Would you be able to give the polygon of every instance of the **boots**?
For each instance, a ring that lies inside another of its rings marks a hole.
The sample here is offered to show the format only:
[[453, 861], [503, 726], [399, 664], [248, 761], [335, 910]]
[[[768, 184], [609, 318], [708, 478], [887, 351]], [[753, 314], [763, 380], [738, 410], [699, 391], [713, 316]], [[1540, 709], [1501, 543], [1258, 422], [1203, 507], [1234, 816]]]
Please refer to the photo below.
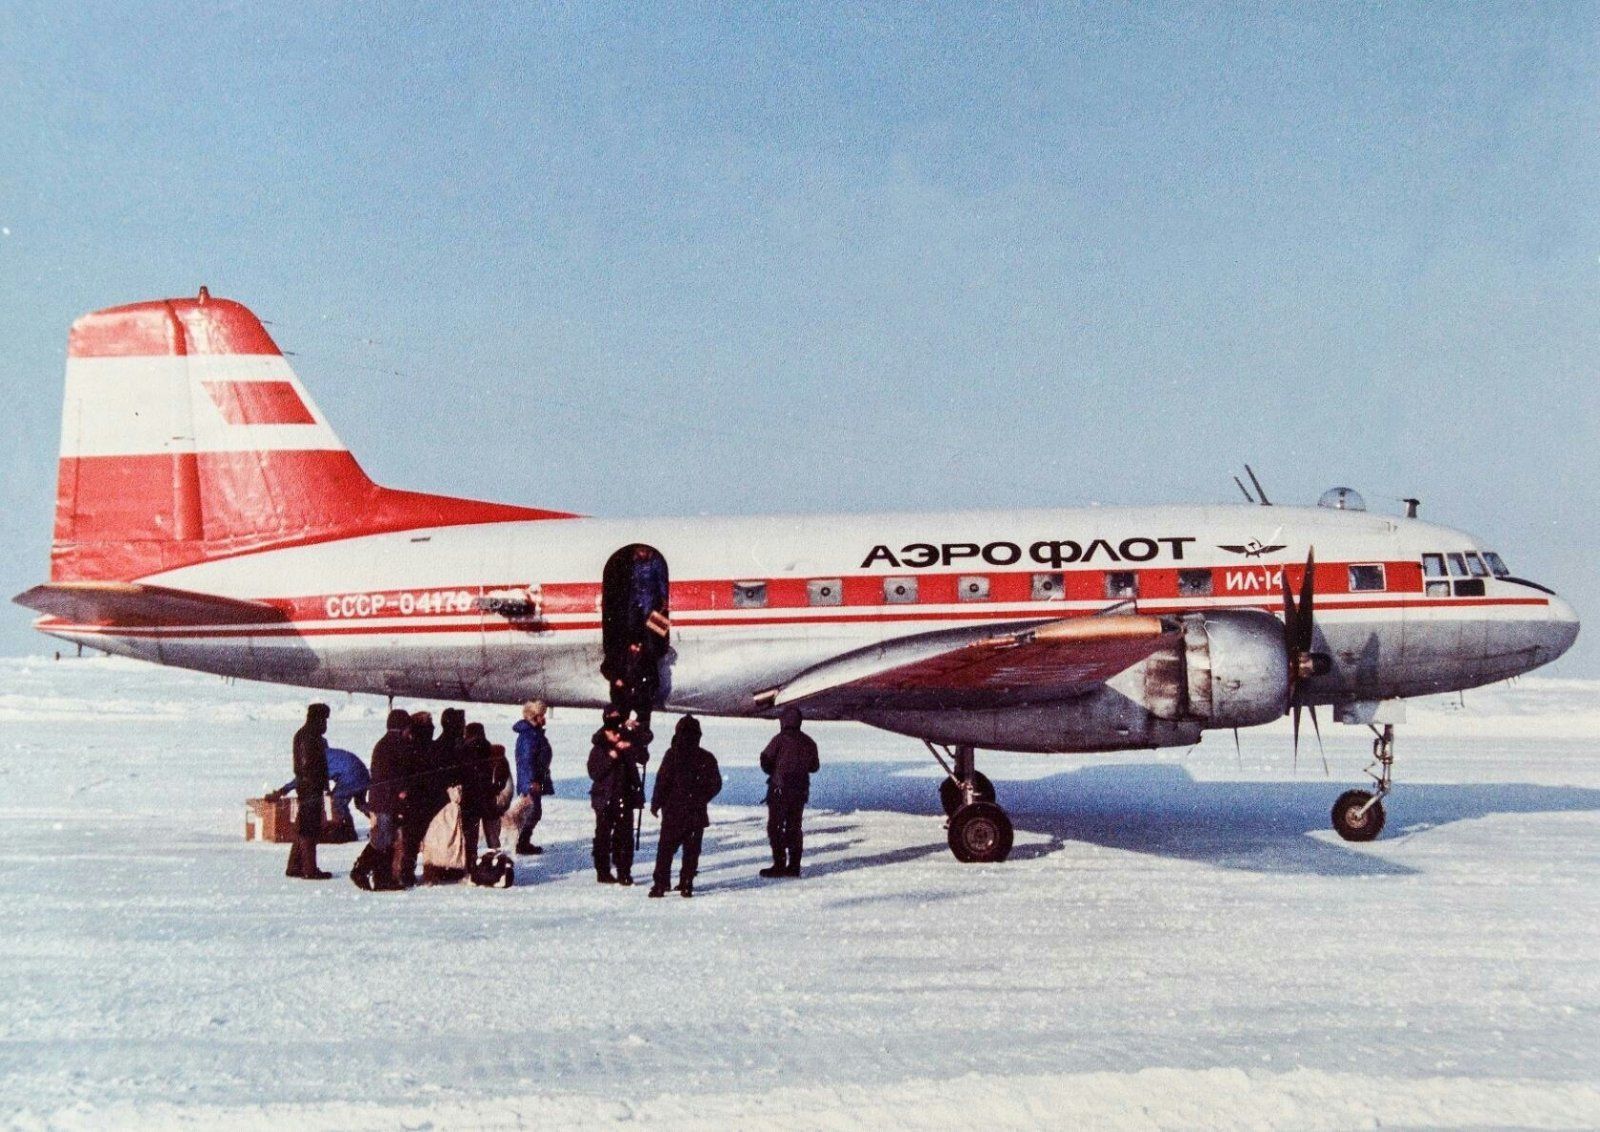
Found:
[[625, 887], [634, 885], [634, 880], [630, 873], [623, 873], [617, 874], [616, 883]]
[[801, 876], [800, 861], [800, 854], [796, 852], [789, 855], [786, 867], [781, 875], [791, 878], [797, 878]]
[[[318, 880], [331, 879], [332, 874], [319, 868], [316, 857], [317, 841], [315, 837], [301, 837], [296, 839], [300, 872], [292, 874], [304, 879], [313, 879]], [[295, 858], [291, 857], [291, 866]]]
[[284, 875], [289, 878], [304, 879], [304, 870], [301, 859], [302, 847], [302, 840], [297, 836], [292, 842]]
[[543, 852], [542, 847], [532, 844], [530, 834], [524, 833], [519, 836], [515, 846], [515, 852], [519, 855], [537, 855]]
[[775, 878], [782, 877], [787, 875], [787, 869], [785, 861], [776, 857], [773, 865], [758, 872], [760, 876], [766, 878]]
[[683, 898], [690, 898], [693, 896], [692, 885], [692, 880], [689, 878], [682, 878], [678, 886], [678, 891]]
[[609, 868], [601, 867], [597, 867], [597, 882], [601, 884], [614, 884], [618, 883], [617, 877], [613, 875]]
[[654, 884], [648, 892], [648, 898], [662, 898], [666, 895], [667, 889], [663, 886], [659, 884]]

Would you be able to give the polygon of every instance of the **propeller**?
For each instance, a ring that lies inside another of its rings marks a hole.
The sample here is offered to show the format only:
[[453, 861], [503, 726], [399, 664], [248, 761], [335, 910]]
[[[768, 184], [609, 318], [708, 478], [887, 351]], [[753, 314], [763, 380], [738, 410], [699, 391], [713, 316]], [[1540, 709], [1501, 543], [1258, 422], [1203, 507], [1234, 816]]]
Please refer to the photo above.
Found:
[[1287, 570], [1282, 571], [1285, 647], [1288, 665], [1289, 707], [1292, 718], [1294, 760], [1297, 768], [1302, 707], [1308, 707], [1326, 774], [1328, 770], [1315, 705], [1302, 703], [1301, 695], [1303, 682], [1310, 677], [1326, 673], [1331, 667], [1331, 659], [1324, 654], [1312, 651], [1315, 630], [1314, 613], [1315, 573], [1314, 547], [1308, 551], [1298, 604], [1289, 585]]

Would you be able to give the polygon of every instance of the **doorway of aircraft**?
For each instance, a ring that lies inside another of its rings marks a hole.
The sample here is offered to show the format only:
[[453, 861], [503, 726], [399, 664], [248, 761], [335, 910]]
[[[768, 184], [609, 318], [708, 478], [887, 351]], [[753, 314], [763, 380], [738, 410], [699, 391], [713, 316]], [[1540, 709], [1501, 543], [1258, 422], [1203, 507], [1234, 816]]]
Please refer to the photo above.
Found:
[[643, 544], [629, 544], [612, 553], [604, 568], [602, 590], [602, 639], [604, 660], [601, 671], [613, 689], [613, 703], [626, 710], [628, 705], [618, 700], [616, 681], [620, 678], [631, 688], [647, 692], [646, 704], [632, 704], [646, 722], [660, 678], [660, 663], [666, 652], [670, 628], [668, 563], [656, 548]]

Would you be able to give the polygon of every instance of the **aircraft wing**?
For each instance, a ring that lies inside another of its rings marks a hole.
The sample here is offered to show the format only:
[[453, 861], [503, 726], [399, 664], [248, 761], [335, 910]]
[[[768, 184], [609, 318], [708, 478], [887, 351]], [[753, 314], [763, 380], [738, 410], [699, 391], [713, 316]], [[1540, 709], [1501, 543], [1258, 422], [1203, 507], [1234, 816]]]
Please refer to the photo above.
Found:
[[1137, 615], [1109, 615], [972, 630], [953, 630], [903, 638], [826, 661], [768, 694], [775, 707], [791, 703], [825, 709], [830, 712], [979, 706], [996, 707], [1046, 702], [1084, 694], [1169, 645], [1178, 644], [1180, 630], [1156, 617]]
[[270, 604], [139, 583], [98, 581], [49, 583], [33, 587], [13, 599], [16, 603], [46, 615], [77, 624], [129, 626], [210, 625], [245, 625], [283, 623], [288, 619], [284, 611]]

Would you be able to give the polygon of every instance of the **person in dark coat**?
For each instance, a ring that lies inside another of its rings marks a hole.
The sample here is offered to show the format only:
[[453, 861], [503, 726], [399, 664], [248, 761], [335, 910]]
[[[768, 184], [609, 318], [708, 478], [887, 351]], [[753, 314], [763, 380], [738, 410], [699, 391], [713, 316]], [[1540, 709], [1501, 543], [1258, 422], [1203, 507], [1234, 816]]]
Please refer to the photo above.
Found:
[[799, 877], [803, 845], [802, 814], [809, 797], [809, 777], [820, 769], [818, 750], [814, 741], [801, 731], [802, 715], [796, 706], [788, 705], [780, 713], [780, 733], [769, 742], [760, 757], [761, 770], [768, 775], [768, 835], [774, 863], [771, 868], [759, 870], [762, 877]]
[[551, 771], [553, 751], [545, 732], [547, 706], [541, 701], [530, 701], [524, 704], [522, 718], [512, 726], [517, 738], [515, 751], [518, 793], [529, 800], [520, 819], [518, 839], [515, 848], [517, 854], [540, 854], [543, 848], [532, 843], [533, 831], [542, 817], [542, 796], [554, 793]]
[[636, 745], [637, 731], [632, 739], [624, 734], [622, 714], [614, 709], [606, 709], [601, 729], [594, 734], [587, 769], [592, 782], [590, 795], [596, 823], [592, 850], [598, 883], [632, 884], [633, 838], [633, 814], [642, 804], [643, 793], [640, 769], [649, 758], [643, 744]]
[[326, 733], [330, 710], [326, 703], [309, 704], [305, 723], [296, 733], [293, 740], [293, 765], [298, 806], [296, 833], [286, 869], [286, 876], [304, 879], [329, 879], [331, 874], [318, 868], [317, 845], [322, 828], [324, 799], [329, 787]]
[[[466, 723], [459, 749], [459, 759], [461, 794], [461, 822], [469, 870], [477, 858], [480, 828], [486, 847], [496, 850], [500, 849], [499, 826], [499, 813], [496, 809], [496, 796], [498, 792], [494, 747], [487, 739], [483, 723]], [[505, 765], [504, 755], [501, 747], [500, 764]]]
[[352, 881], [361, 888], [385, 891], [401, 887], [396, 875], [396, 845], [406, 792], [406, 774], [411, 762], [410, 716], [402, 709], [393, 709], [388, 714], [385, 734], [376, 743], [371, 754], [371, 780], [366, 795], [372, 819], [368, 842], [356, 859], [350, 874]]
[[430, 757], [434, 734], [434, 725], [431, 713], [419, 710], [410, 716], [409, 743], [405, 750], [401, 777], [405, 785], [405, 796], [402, 808], [399, 860], [396, 869], [397, 880], [404, 887], [412, 887], [417, 883], [416, 864], [428, 825], [443, 801], [437, 806], [432, 806]]
[[602, 674], [609, 682], [609, 692], [612, 706], [626, 715], [631, 711], [641, 724], [648, 728], [660, 685], [659, 658], [654, 650], [640, 640], [630, 641], [615, 658], [608, 658], [602, 666]]
[[651, 813], [661, 819], [653, 883], [649, 897], [663, 897], [670, 886], [672, 861], [681, 845], [683, 854], [678, 890], [683, 897], [692, 897], [692, 882], [696, 875], [704, 831], [709, 823], [707, 804], [721, 792], [722, 781], [717, 761], [712, 754], [699, 746], [702, 726], [692, 715], [685, 715], [677, 725], [672, 742], [657, 773], [651, 801]]

